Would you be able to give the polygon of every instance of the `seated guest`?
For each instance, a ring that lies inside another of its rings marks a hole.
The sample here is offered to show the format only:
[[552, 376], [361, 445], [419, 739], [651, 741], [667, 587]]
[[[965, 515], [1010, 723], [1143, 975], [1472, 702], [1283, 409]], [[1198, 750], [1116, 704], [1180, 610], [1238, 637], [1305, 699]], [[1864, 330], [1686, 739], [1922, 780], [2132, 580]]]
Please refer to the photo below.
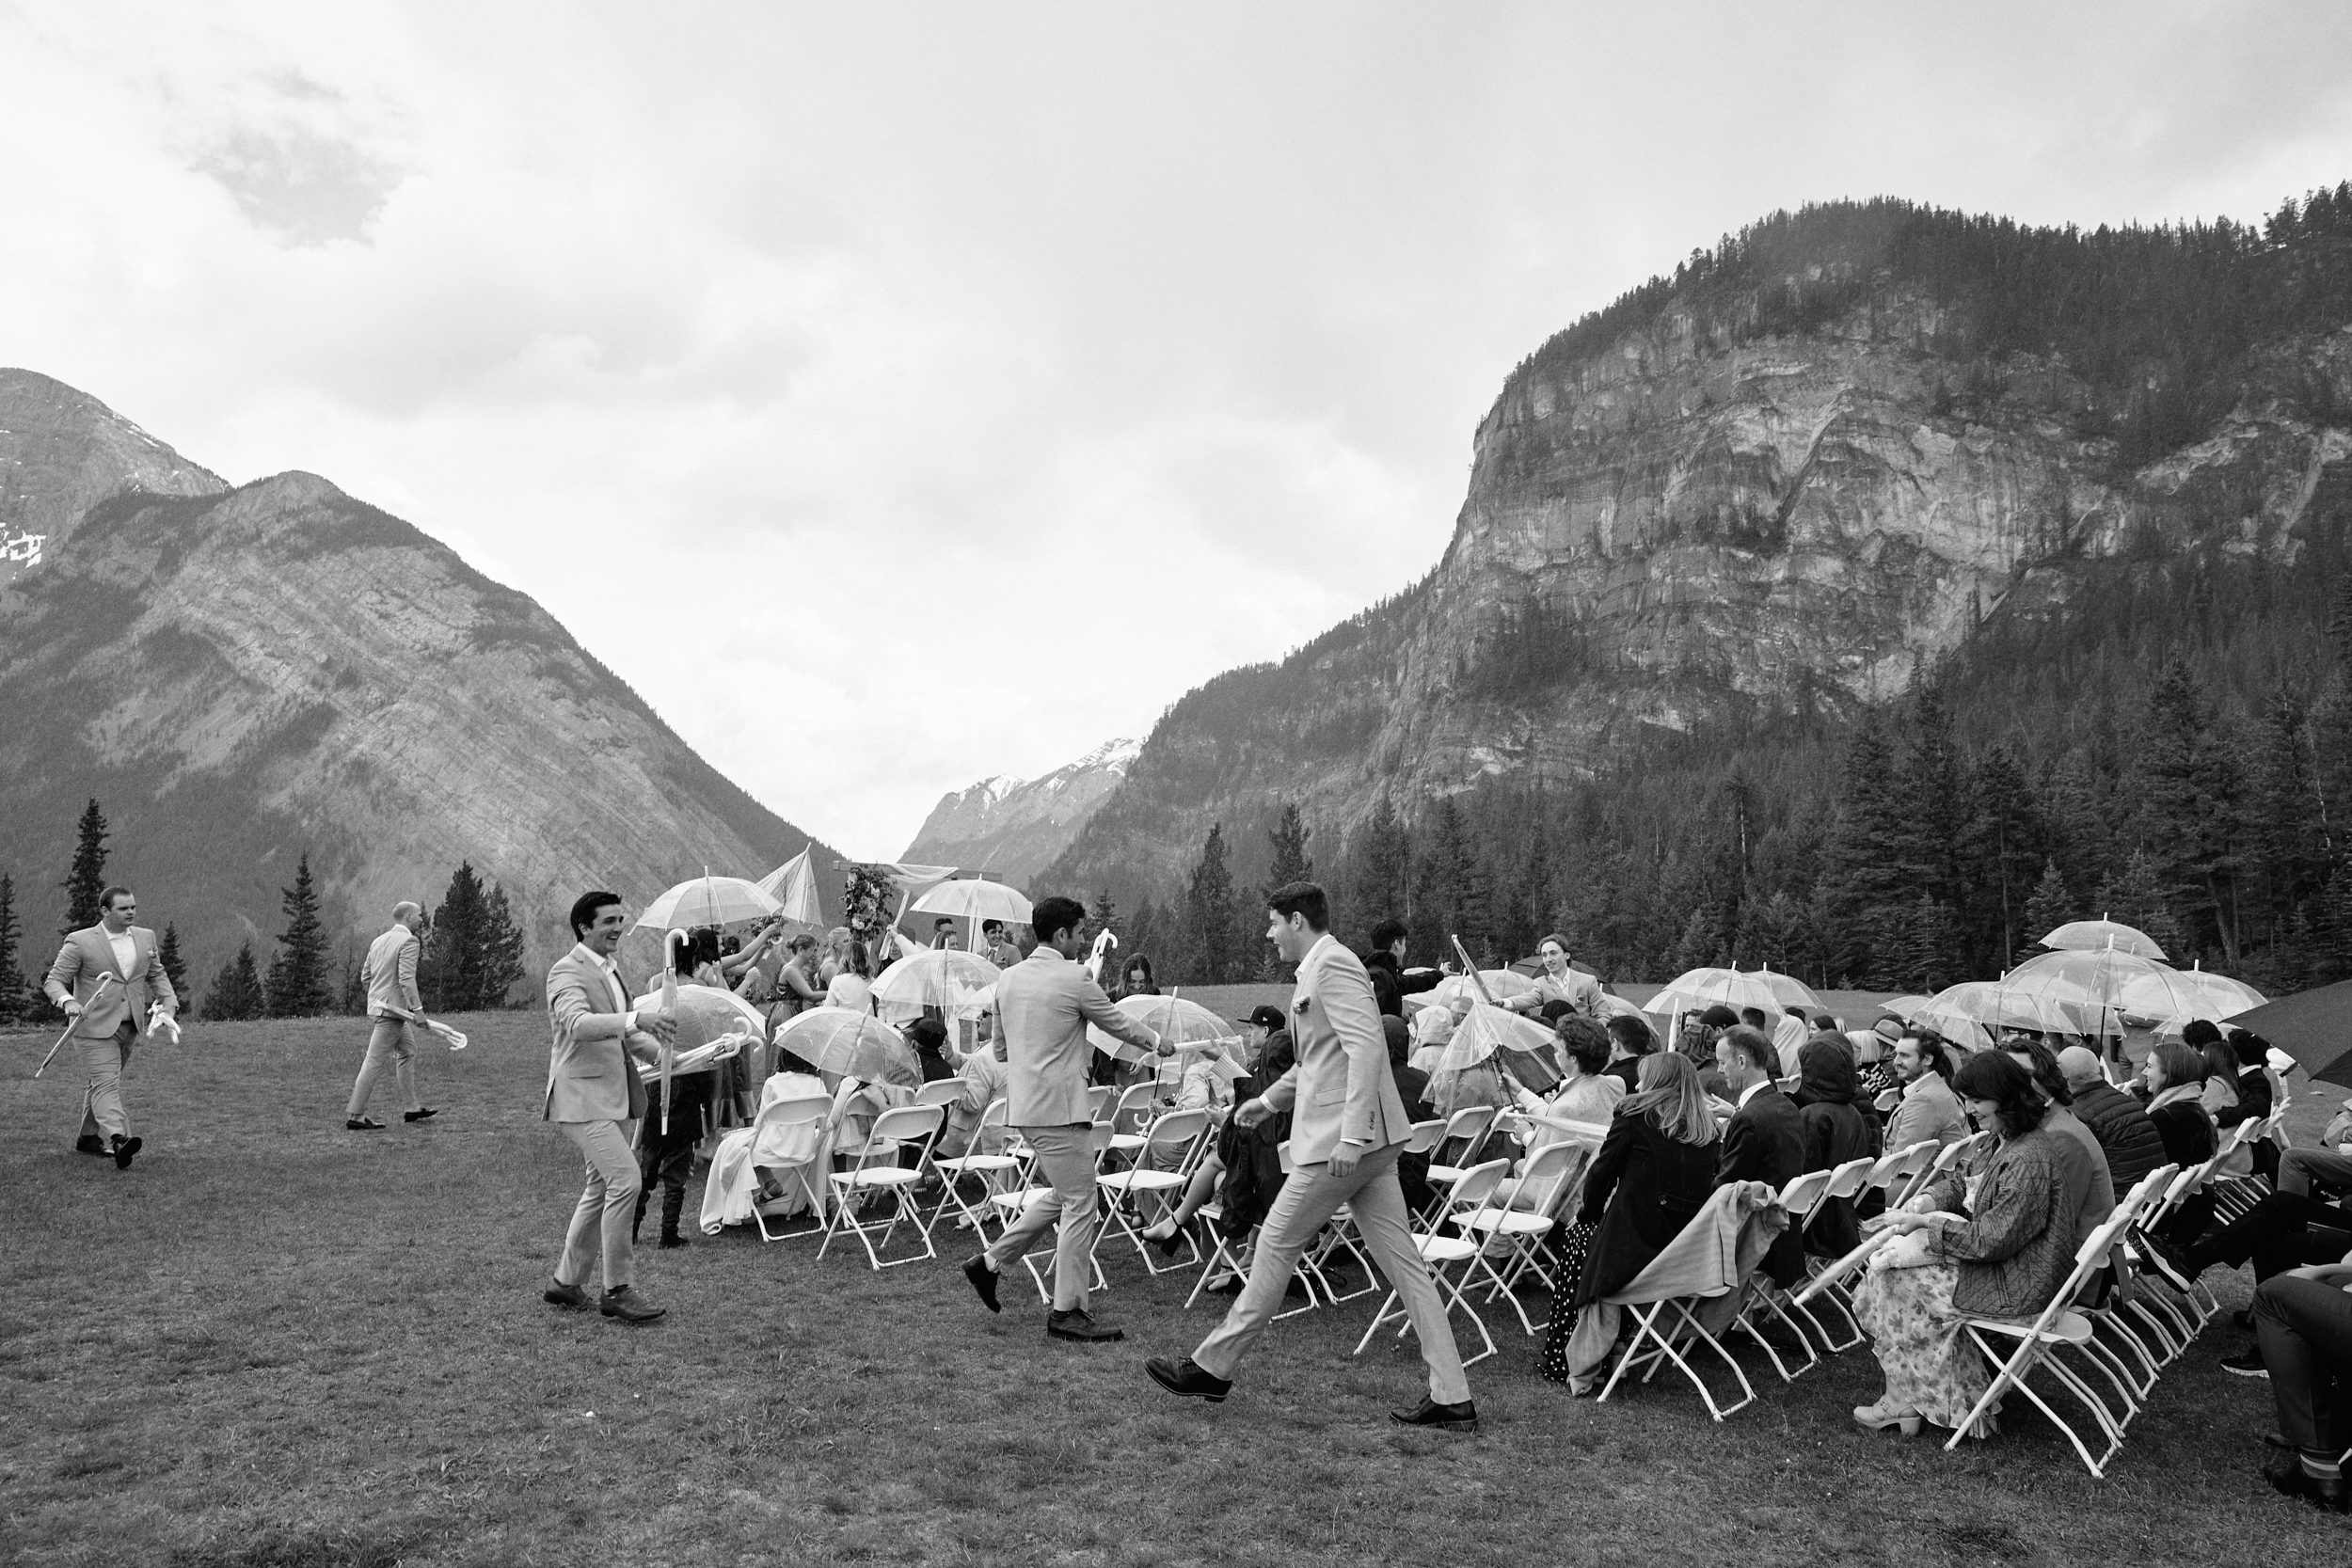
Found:
[[[1554, 1118], [1607, 1125], [1626, 1092], [1621, 1079], [1607, 1072], [1612, 1039], [1605, 1028], [1581, 1016], [1571, 1014], [1561, 1019], [1555, 1027], [1565, 1078], [1552, 1093], [1544, 1114]], [[1530, 1150], [1552, 1139], [1539, 1128]]]
[[981, 956], [1000, 969], [1009, 968], [1022, 960], [1021, 949], [1011, 939], [1003, 921], [993, 919], [983, 922], [981, 932], [984, 947]]
[[1629, 1285], [1697, 1213], [1716, 1185], [1718, 1125], [1691, 1062], [1677, 1053], [1652, 1053], [1642, 1058], [1640, 1088], [1621, 1102], [1584, 1181], [1577, 1222], [1559, 1233], [1554, 1249], [1565, 1304], [1555, 1304], [1541, 1364], [1542, 1375], [1555, 1382], [1568, 1382], [1567, 1350], [1577, 1310]]
[[1637, 1014], [1620, 1013], [1608, 1019], [1604, 1026], [1610, 1037], [1611, 1048], [1608, 1065], [1602, 1069], [1607, 1075], [1617, 1078], [1629, 1095], [1635, 1091], [1641, 1058], [1657, 1052], [1657, 1037], [1645, 1021]]
[[1401, 1018], [1383, 1014], [1383, 1025], [1391, 1070], [1399, 1094], [1405, 1104], [1409, 1121], [1416, 1123], [1436, 1118], [1436, 1112], [1428, 1101], [1429, 1077], [1427, 1072], [1410, 1065], [1411, 1043], [1409, 1031]]
[[2352, 1194], [2352, 1154], [2337, 1152], [2352, 1143], [2352, 1100], [2345, 1101], [2344, 1107], [2323, 1132], [2318, 1148], [2291, 1148], [2280, 1154], [2277, 1182], [2279, 1191], [2305, 1195]]
[[[2334, 1205], [2301, 1194], [2275, 1193], [2265, 1195], [2249, 1212], [2186, 1246], [2153, 1233], [2141, 1238], [2161, 1257], [2166, 1272], [2182, 1284], [2195, 1281], [2205, 1270], [2217, 1264], [2233, 1268], [2250, 1263], [2257, 1287], [2279, 1274], [2309, 1265], [2331, 1263], [2352, 1257], [2352, 1205]], [[2246, 1376], [2265, 1375], [2258, 1346], [2221, 1360], [2225, 1370]], [[2240, 1328], [2253, 1327], [2251, 1310], [2240, 1310], [2232, 1319]]]
[[1952, 1428], [1963, 1420], [1988, 1385], [1987, 1370], [1961, 1329], [1964, 1316], [2031, 1318], [2046, 1306], [2075, 1262], [2071, 1225], [2084, 1196], [2069, 1189], [2058, 1136], [2042, 1128], [2046, 1104], [2026, 1070], [2005, 1054], [1984, 1051], [1959, 1067], [1952, 1083], [1970, 1113], [1996, 1137], [1993, 1151], [1969, 1177], [1942, 1172], [1903, 1206], [1872, 1223], [1920, 1239], [1888, 1245], [1876, 1256], [1852, 1295], [1856, 1320], [1870, 1338], [1886, 1384], [1880, 1400], [1852, 1413], [1864, 1428], [1916, 1433], [1923, 1421]]
[[1006, 1047], [1000, 1036], [966, 1056], [957, 1073], [963, 1085], [961, 1096], [948, 1104], [937, 1151], [942, 1157], [958, 1158], [973, 1152], [995, 1154], [995, 1148], [974, 1148], [974, 1139], [988, 1105], [1006, 1095], [1008, 1080]]
[[[1797, 1106], [1780, 1091], [1773, 1078], [1777, 1053], [1761, 1031], [1742, 1024], [1726, 1030], [1716, 1043], [1717, 1068], [1736, 1110], [1724, 1130], [1716, 1185], [1746, 1181], [1764, 1182], [1777, 1193], [1804, 1170], [1805, 1140], [1803, 1118]], [[1775, 1240], [1763, 1267], [1784, 1290], [1803, 1274], [1804, 1237], [1792, 1227]]]
[[902, 1032], [914, 1052], [924, 1084], [938, 1082], [957, 1076], [957, 1069], [945, 1056], [946, 1032], [943, 1021], [926, 1016], [914, 1021]]
[[[1874, 1157], [1878, 1151], [1877, 1127], [1856, 1105], [1852, 1049], [1843, 1034], [1824, 1032], [1814, 1035], [1799, 1052], [1799, 1086], [1793, 1098], [1804, 1131], [1804, 1171], [1833, 1169], [1856, 1159]], [[1810, 1251], [1835, 1259], [1852, 1249], [1860, 1241], [1855, 1196], [1826, 1197], [1808, 1220], [1804, 1242]]]
[[1492, 1054], [1460, 1069], [1439, 1068], [1431, 1074], [1428, 1098], [1439, 1117], [1450, 1118], [1464, 1110], [1481, 1107], [1508, 1110], [1518, 1106], [1518, 1085]]
[[1928, 1140], [1945, 1148], [1969, 1135], [1964, 1114], [1949, 1084], [1955, 1070], [1942, 1039], [1928, 1030], [1905, 1035], [1895, 1046], [1892, 1063], [1895, 1075], [1902, 1085], [1899, 1099], [1891, 1115], [1883, 1139], [1884, 1148], [1898, 1151]]
[[2072, 1111], [2098, 1140], [2106, 1159], [2114, 1196], [2120, 1201], [2144, 1176], [2165, 1163], [2164, 1144], [2154, 1125], [2136, 1101], [2107, 1082], [2096, 1053], [2084, 1046], [2068, 1046], [2056, 1059], [2073, 1098]]
[[1804, 1046], [1815, 1034], [1802, 1008], [1786, 1007], [1783, 1013], [1772, 1024], [1772, 1039], [1779, 1057], [1779, 1078], [1791, 1079], [1801, 1076], [1801, 1057]]
[[[2267, 1068], [2268, 1041], [2243, 1028], [2232, 1028], [2224, 1038], [2233, 1065], [2234, 1104], [2215, 1114], [2217, 1128], [2227, 1129], [2243, 1120], [2267, 1118], [2274, 1109], [2275, 1097]], [[2279, 1150], [2266, 1137], [2249, 1147], [2252, 1173], [2275, 1182]]]
[[[1239, 1083], [1226, 1085], [1223, 1104], [1206, 1106], [1218, 1131], [1215, 1143], [1195, 1171], [1175, 1209], [1140, 1233], [1166, 1256], [1172, 1256], [1182, 1245], [1182, 1231], [1224, 1185], [1232, 1155], [1272, 1147], [1263, 1141], [1269, 1135], [1275, 1143], [1286, 1134], [1288, 1117], [1279, 1117], [1252, 1131], [1230, 1124], [1230, 1112], [1243, 1087]], [[1262, 1043], [1247, 1085], [1271, 1085], [1294, 1066], [1295, 1047], [1279, 1010], [1263, 1006], [1251, 1014], [1252, 1026], [1260, 1029]], [[1399, 1157], [1400, 1185], [1406, 1189], [1408, 1207], [1416, 1209], [1427, 1199], [1427, 1155]], [[1404, 1070], [1397, 1071], [1398, 1092], [1416, 1119], [1431, 1119], [1417, 1097], [1426, 1080], [1416, 1074], [1416, 1086], [1409, 1089]], [[1405, 1043], [1402, 1021], [1388, 1017], [1387, 1041], [1392, 1071]], [[1418, 1160], [1419, 1198], [1407, 1175], [1407, 1162]], [[1229, 1231], [1236, 1240], [1248, 1229], [1248, 1223]], [[1279, 1169], [1267, 1178], [1279, 1189]], [[1272, 1202], [1269, 1189], [1263, 1204]]]
[[2185, 1042], [2160, 1042], [2151, 1050], [2142, 1067], [2146, 1111], [2163, 1144], [2166, 1162], [2187, 1168], [2212, 1158], [2217, 1148], [2215, 1122], [2201, 1101], [2206, 1072], [2202, 1055]]
[[1712, 1098], [1725, 1098], [1725, 1086], [1716, 1068], [1715, 1046], [1724, 1031], [1740, 1025], [1740, 1015], [1725, 1005], [1715, 1003], [1688, 1022], [1677, 1049], [1691, 1060], [1698, 1072], [1703, 1089]]
[[1431, 1006], [1421, 1008], [1413, 1017], [1409, 1025], [1412, 1040], [1411, 1064], [1426, 1072], [1434, 1071], [1440, 1061], [1451, 1039], [1454, 1024], [1452, 1013], [1445, 1007]]
[[1860, 1107], [1874, 1107], [1880, 1096], [1902, 1085], [1892, 1064], [1893, 1048], [1902, 1036], [1901, 1026], [1882, 1020], [1887, 1028], [1855, 1031], [1848, 1036], [1855, 1047], [1856, 1075], [1856, 1104]]
[[961, 939], [956, 929], [954, 916], [940, 916], [935, 919], [930, 945], [933, 949], [957, 951], [961, 949]]
[[2010, 1044], [2005, 1053], [2035, 1077], [2036, 1087], [2046, 1101], [2043, 1130], [2061, 1136], [2061, 1151], [2080, 1165], [2068, 1173], [2068, 1185], [2085, 1193], [2083, 1205], [2074, 1217], [2074, 1232], [2077, 1244], [2112, 1213], [2115, 1202], [2114, 1185], [2105, 1152], [2095, 1134], [2072, 1112], [2072, 1091], [2050, 1048], [2038, 1039]]
[[2257, 1289], [2253, 1312], [2258, 1347], [2268, 1373], [2285, 1448], [2265, 1465], [2265, 1479], [2280, 1491], [2341, 1513], [2352, 1507], [2352, 1498], [2339, 1463], [2352, 1441], [2352, 1260], [2330, 1267], [2296, 1270], [2272, 1278]]

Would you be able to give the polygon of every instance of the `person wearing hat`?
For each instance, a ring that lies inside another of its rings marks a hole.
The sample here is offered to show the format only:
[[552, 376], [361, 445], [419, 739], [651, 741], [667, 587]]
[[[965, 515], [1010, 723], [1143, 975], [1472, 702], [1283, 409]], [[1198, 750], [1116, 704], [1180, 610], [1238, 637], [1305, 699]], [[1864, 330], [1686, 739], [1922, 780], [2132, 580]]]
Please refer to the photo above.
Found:
[[906, 1027], [904, 1034], [915, 1054], [923, 1082], [927, 1084], [957, 1077], [957, 1068], [946, 1059], [946, 1029], [941, 1019], [927, 1016], [917, 1019]]
[[1244, 1065], [1258, 1073], [1263, 1063], [1275, 1034], [1286, 1034], [1286, 1022], [1279, 1008], [1270, 1006], [1259, 1006], [1244, 1018], [1235, 1021], [1251, 1031], [1245, 1043]]

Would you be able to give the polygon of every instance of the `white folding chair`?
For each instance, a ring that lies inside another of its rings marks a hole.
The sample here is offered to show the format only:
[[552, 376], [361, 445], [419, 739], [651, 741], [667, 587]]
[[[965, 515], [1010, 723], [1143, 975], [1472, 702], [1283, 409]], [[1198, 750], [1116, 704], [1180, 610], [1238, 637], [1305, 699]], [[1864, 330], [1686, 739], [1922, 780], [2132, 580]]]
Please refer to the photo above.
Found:
[[1943, 1147], [1924, 1168], [1920, 1169], [1899, 1196], [1889, 1194], [1888, 1207], [1899, 1207], [1912, 1198], [1932, 1179], [1947, 1173], [1966, 1159], [1990, 1137], [1990, 1133], [1979, 1132]]
[[[1693, 1307], [1731, 1291], [1740, 1291], [1744, 1301], [1751, 1280], [1761, 1273], [1761, 1259], [1750, 1275], [1711, 1293], [1655, 1297], [1645, 1292], [1658, 1288], [1648, 1280], [1649, 1269], [1605, 1300], [1631, 1316], [1635, 1330], [1596, 1399], [1604, 1403], [1628, 1373], [1640, 1371], [1640, 1382], [1648, 1383], [1664, 1365], [1672, 1364], [1693, 1385], [1713, 1419], [1719, 1422], [1755, 1400], [1756, 1395], [1739, 1362], [1699, 1318]], [[1740, 1398], [1721, 1403], [1692, 1361], [1701, 1343], [1724, 1364], [1739, 1386]], [[1690, 1223], [1692, 1227], [1714, 1223], [1704, 1211]]]
[[1940, 1150], [1934, 1139], [1917, 1141], [1900, 1150], [1887, 1152], [1879, 1160], [1865, 1183], [1865, 1188], [1880, 1190], [1889, 1207], [1895, 1203], [1895, 1193], [1899, 1186], [1907, 1186], [1927, 1169]]
[[[1106, 1221], [1098, 1230], [1091, 1249], [1096, 1252], [1114, 1228], [1131, 1243], [1152, 1275], [1187, 1267], [1200, 1259], [1196, 1244], [1192, 1258], [1162, 1267], [1140, 1235], [1141, 1200], [1151, 1198], [1165, 1212], [1184, 1192], [1207, 1146], [1210, 1119], [1206, 1109], [1166, 1112], [1152, 1122], [1133, 1152], [1133, 1162], [1126, 1169], [1098, 1173], [1097, 1187], [1107, 1202]], [[1164, 1168], [1152, 1168], [1163, 1158], [1173, 1163]]]
[[[1846, 1328], [1834, 1333], [1819, 1315], [1807, 1309], [1803, 1315], [1821, 1335], [1821, 1349], [1830, 1354], [1840, 1354], [1862, 1344], [1867, 1338], [1853, 1315], [1851, 1300], [1842, 1286], [1835, 1285], [1817, 1298], [1845, 1323]], [[1830, 1180], [1813, 1208], [1815, 1213], [1832, 1200], [1857, 1198], [1882, 1163], [1866, 1157], [1835, 1167], [1830, 1173]], [[1808, 1277], [1818, 1275], [1824, 1261], [1807, 1251], [1805, 1264]]]
[[[2129, 1221], [2129, 1214], [2118, 1214], [2100, 1225], [2076, 1251], [2074, 1266], [2042, 1309], [2032, 1320], [1964, 1317], [1962, 1331], [1994, 1370], [1988, 1386], [1945, 1446], [1947, 1451], [1956, 1448], [2004, 1393], [2015, 1388], [2065, 1433], [2094, 1479], [2103, 1479], [2104, 1468], [2120, 1449], [2133, 1403], [2112, 1370], [2102, 1363], [2096, 1368], [2116, 1389], [2126, 1408], [2119, 1417], [2078, 1369], [2070, 1365], [2058, 1352], [2067, 1348], [2082, 1349], [2092, 1338], [2092, 1325], [2075, 1304]], [[2067, 1390], [2088, 1412], [2106, 1443], [2096, 1458], [2081, 1434], [2059, 1415], [2035, 1383], [2039, 1372]]]
[[1542, 1145], [1528, 1158], [1507, 1204], [1485, 1209], [1467, 1221], [1473, 1233], [1502, 1246], [1503, 1265], [1499, 1269], [1486, 1265], [1493, 1275], [1486, 1299], [1491, 1304], [1499, 1295], [1509, 1300], [1528, 1335], [1548, 1329], [1549, 1319], [1541, 1323], [1532, 1321], [1517, 1293], [1517, 1286], [1531, 1274], [1552, 1294], [1555, 1312], [1562, 1284], [1542, 1265], [1541, 1243], [1555, 1227], [1567, 1199], [1580, 1186], [1597, 1146], [1573, 1138]]
[[[1465, 1367], [1494, 1354], [1497, 1349], [1479, 1313], [1464, 1291], [1483, 1265], [1483, 1237], [1477, 1228], [1477, 1218], [1490, 1208], [1510, 1165], [1507, 1160], [1497, 1159], [1464, 1170], [1449, 1190], [1429, 1228], [1411, 1237], [1446, 1311], [1458, 1308], [1469, 1316], [1485, 1347], [1477, 1354], [1462, 1357]], [[1400, 1337], [1412, 1327], [1411, 1322], [1392, 1286], [1355, 1351], [1360, 1354], [1394, 1313]], [[1451, 1224], [1459, 1234], [1438, 1234], [1439, 1227]]]
[[[901, 1221], [911, 1222], [923, 1241], [922, 1259], [936, 1259], [929, 1225], [920, 1206], [912, 1200], [911, 1191], [922, 1179], [922, 1164], [944, 1119], [944, 1110], [938, 1105], [908, 1105], [886, 1110], [875, 1118], [867, 1141], [850, 1154], [851, 1168], [829, 1174], [834, 1198], [818, 1255], [820, 1259], [835, 1235], [845, 1228], [857, 1234], [875, 1270], [918, 1260], [913, 1256], [884, 1261], [882, 1256]], [[887, 1196], [891, 1208], [887, 1223], [866, 1221], [860, 1211], [864, 1199], [874, 1195]], [[918, 1157], [912, 1167], [896, 1164], [902, 1147], [914, 1146]]]
[[[999, 1141], [1007, 1125], [1008, 1104], [1002, 1098], [992, 1101], [983, 1110], [966, 1154], [953, 1157], [934, 1156], [930, 1164], [946, 1185], [930, 1217], [934, 1229], [951, 1204], [960, 1212], [957, 1225], [985, 1238], [985, 1227], [993, 1212], [988, 1200], [1006, 1189], [1007, 1182], [1019, 1175], [1025, 1164], [1019, 1157], [1008, 1153], [984, 1151], [989, 1141]], [[959, 1189], [962, 1180], [977, 1177], [983, 1185], [977, 1200], [967, 1201]]]
[[[1743, 1283], [1740, 1306], [1729, 1327], [1745, 1333], [1763, 1350], [1786, 1384], [1820, 1363], [1814, 1341], [1829, 1342], [1831, 1336], [1813, 1316], [1809, 1306], [1782, 1291], [1761, 1265]], [[1789, 1180], [1773, 1200], [1787, 1215], [1788, 1230], [1801, 1237], [1807, 1220], [1828, 1192], [1833, 1172], [1824, 1170], [1803, 1173]], [[1763, 1330], [1766, 1313], [1788, 1328], [1804, 1360], [1793, 1370]]]
[[961, 1097], [962, 1092], [967, 1085], [963, 1080], [953, 1077], [925, 1082], [917, 1090], [912, 1103], [915, 1105], [928, 1105], [949, 1106]]
[[[815, 1226], [802, 1235], [819, 1233], [830, 1199], [824, 1184], [813, 1179], [818, 1168], [815, 1159], [787, 1166], [760, 1165], [755, 1162], [762, 1133], [800, 1126], [820, 1129], [831, 1114], [832, 1097], [818, 1095], [778, 1100], [761, 1108], [752, 1125], [751, 1147], [755, 1180], [760, 1170], [785, 1171], [799, 1187]], [[787, 1208], [797, 1207], [796, 1199], [788, 1196], [753, 1201], [753, 1216], [764, 1242], [782, 1241], [791, 1234], [782, 1228]], [[777, 1220], [778, 1229], [770, 1231], [770, 1219]], [[812, 1135], [820, 1140], [821, 1132]]]
[[1113, 1131], [1108, 1148], [1110, 1153], [1124, 1161], [1134, 1160], [1145, 1146], [1146, 1125], [1151, 1119], [1158, 1085], [1155, 1081], [1145, 1081], [1132, 1085], [1118, 1094], [1111, 1117]]
[[[1442, 1187], [1455, 1181], [1470, 1166], [1493, 1124], [1497, 1113], [1494, 1107], [1469, 1107], [1455, 1113], [1446, 1121], [1441, 1136], [1433, 1151], [1433, 1161], [1428, 1171], [1428, 1179], [1433, 1187]], [[1442, 1154], [1457, 1140], [1463, 1144], [1457, 1164], [1441, 1161], [1434, 1157]]]

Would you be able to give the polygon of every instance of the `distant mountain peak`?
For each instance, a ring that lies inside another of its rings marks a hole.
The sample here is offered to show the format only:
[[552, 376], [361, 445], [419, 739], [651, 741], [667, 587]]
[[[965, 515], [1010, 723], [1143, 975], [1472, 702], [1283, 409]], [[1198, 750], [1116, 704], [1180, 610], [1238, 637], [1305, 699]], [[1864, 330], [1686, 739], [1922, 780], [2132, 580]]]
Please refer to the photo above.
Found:
[[902, 858], [915, 863], [952, 863], [1022, 881], [1062, 851], [1124, 774], [1142, 746], [1139, 740], [1120, 736], [1042, 776], [1026, 780], [1000, 774], [943, 796]]

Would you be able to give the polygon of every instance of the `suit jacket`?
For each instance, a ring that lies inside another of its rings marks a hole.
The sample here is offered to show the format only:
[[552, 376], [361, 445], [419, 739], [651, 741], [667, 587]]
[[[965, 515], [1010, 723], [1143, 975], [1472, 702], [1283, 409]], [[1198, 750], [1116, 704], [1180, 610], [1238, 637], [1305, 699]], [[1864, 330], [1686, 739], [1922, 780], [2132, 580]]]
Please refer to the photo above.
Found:
[[[626, 1121], [644, 1116], [647, 1096], [637, 1070], [626, 1027], [627, 999], [616, 995], [596, 954], [578, 943], [551, 966], [546, 985], [553, 1038], [543, 1119], [559, 1122]], [[658, 1053], [649, 1037], [638, 1034], [635, 1051], [648, 1060]]]
[[1365, 967], [1353, 952], [1326, 934], [1301, 961], [1289, 1016], [1297, 1063], [1261, 1097], [1275, 1110], [1293, 1113], [1292, 1157], [1295, 1166], [1327, 1162], [1343, 1140], [1370, 1151], [1406, 1140], [1412, 1125], [1391, 1071], [1384, 1030]]
[[[1805, 1135], [1800, 1109], [1772, 1084], [1767, 1083], [1738, 1111], [1724, 1131], [1717, 1176], [1717, 1186], [1741, 1181], [1762, 1181], [1778, 1191], [1805, 1169]], [[1767, 1257], [1766, 1268], [1785, 1288], [1803, 1273], [1803, 1234], [1792, 1227], [1780, 1234]]]
[[421, 942], [415, 934], [404, 926], [396, 924], [373, 940], [363, 969], [367, 992], [367, 1013], [382, 1018], [423, 1013], [416, 978]]
[[[130, 974], [121, 973], [109, 935], [101, 925], [75, 931], [67, 936], [43, 983], [44, 992], [60, 1006], [70, 997], [82, 1003], [85, 1009], [72, 1030], [77, 1037], [103, 1038], [113, 1035], [127, 1018], [134, 1025], [135, 1039], [145, 1037], [150, 1005], [157, 1000], [173, 1015], [180, 1004], [169, 979], [155, 960], [155, 934], [149, 928], [134, 926], [128, 931], [135, 949]], [[90, 1005], [101, 978], [111, 974], [118, 981], [94, 1006]]]
[[1119, 1010], [1083, 967], [1041, 942], [1028, 958], [1004, 972], [995, 988], [997, 1028], [1006, 1041], [1008, 1120], [1013, 1126], [1053, 1127], [1090, 1122], [1088, 1088], [1096, 1053], [1087, 1034], [1090, 1022], [1119, 1040], [1148, 1050], [1159, 1043], [1155, 1033]]

